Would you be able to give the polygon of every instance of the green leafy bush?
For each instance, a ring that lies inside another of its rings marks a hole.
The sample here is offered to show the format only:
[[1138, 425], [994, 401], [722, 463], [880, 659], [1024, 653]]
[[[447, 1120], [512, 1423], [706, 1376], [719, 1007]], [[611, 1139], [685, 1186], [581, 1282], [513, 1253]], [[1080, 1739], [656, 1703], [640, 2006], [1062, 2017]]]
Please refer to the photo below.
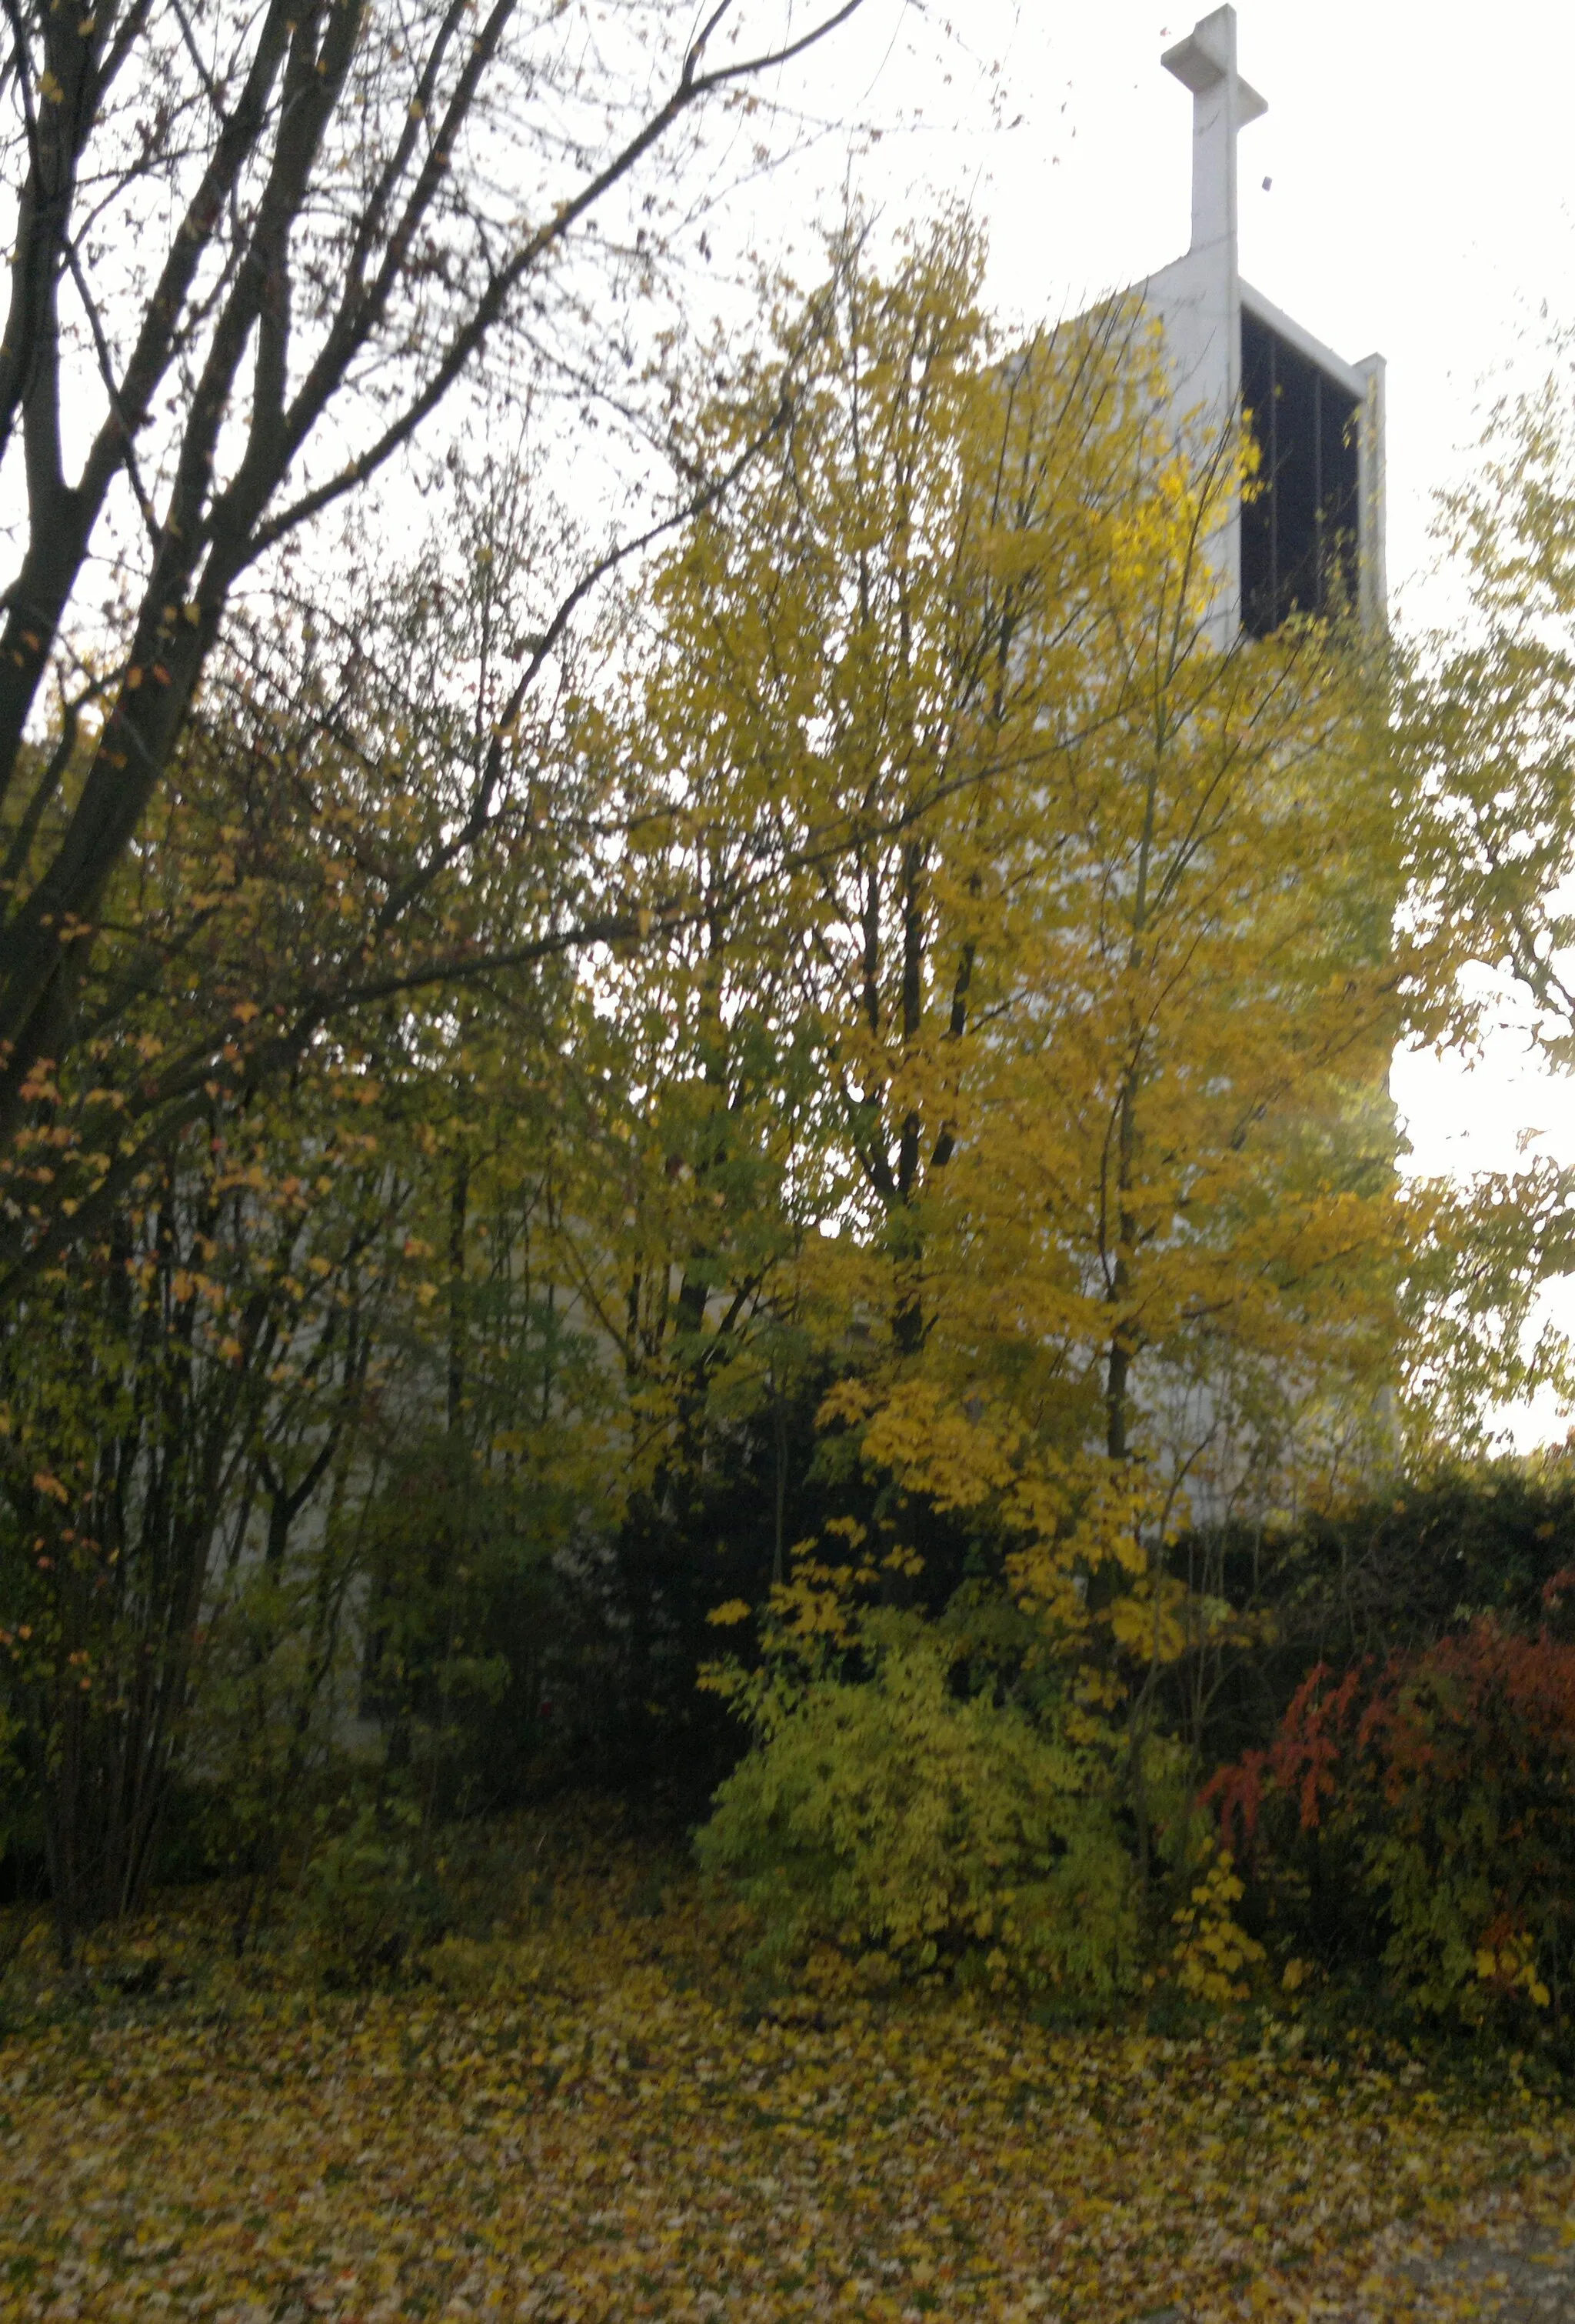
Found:
[[1362, 1664], [1338, 1679], [1321, 1665], [1298, 1691], [1268, 1751], [1248, 1753], [1211, 1785], [1227, 1841], [1238, 1841], [1268, 1874], [1323, 1846], [1351, 1866], [1377, 1912], [1383, 1964], [1399, 1987], [1424, 2010], [1479, 2024], [1496, 2006], [1567, 2013], [1575, 1921], [1575, 1648], [1544, 1630], [1534, 1638], [1506, 1632], [1485, 1618], [1467, 1631], [1377, 1666]]
[[952, 1644], [919, 1616], [884, 1611], [866, 1617], [861, 1632], [870, 1674], [855, 1682], [827, 1674], [814, 1679], [717, 1790], [714, 1813], [696, 1839], [703, 1865], [734, 1880], [764, 1924], [766, 1956], [783, 1963], [824, 1943], [861, 1959], [883, 1958], [904, 1971], [961, 1970], [1104, 1998], [1132, 1982], [1138, 1932], [1129, 1862], [1116, 1829], [1099, 1759], [1053, 1738], [1012, 1704], [954, 1692]]
[[434, 1883], [418, 1868], [408, 1839], [400, 1839], [373, 1808], [364, 1806], [349, 1828], [319, 1846], [308, 1863], [301, 1886], [300, 1914], [309, 1944], [319, 1972], [329, 1984], [357, 1987], [400, 1972], [420, 1947], [437, 1934], [442, 1905]]

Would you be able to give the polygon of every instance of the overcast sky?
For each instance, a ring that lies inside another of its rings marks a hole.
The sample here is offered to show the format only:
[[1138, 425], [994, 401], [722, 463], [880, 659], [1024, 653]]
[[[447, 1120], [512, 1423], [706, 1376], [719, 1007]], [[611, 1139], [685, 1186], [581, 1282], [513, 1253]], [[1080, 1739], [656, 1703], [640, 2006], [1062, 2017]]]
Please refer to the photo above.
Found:
[[[1240, 137], [1241, 265], [1246, 279], [1351, 362], [1377, 350], [1388, 360], [1388, 540], [1392, 601], [1400, 621], [1423, 627], [1447, 613], [1447, 579], [1427, 574], [1430, 496], [1468, 464], [1480, 403], [1495, 381], [1540, 374], [1548, 322], [1575, 322], [1575, 166], [1569, 97], [1575, 81], [1575, 9], [1523, 0], [1473, 5], [1385, 0], [1240, 0], [1239, 67], [1269, 107]], [[1101, 291], [1142, 279], [1188, 243], [1191, 98], [1158, 61], [1202, 11], [1114, 0], [1074, 7], [1052, 0], [947, 0], [959, 48], [943, 49], [931, 22], [878, 3], [836, 58], [836, 102], [885, 119], [917, 111], [919, 125], [885, 137], [860, 168], [861, 188], [894, 218], [962, 193], [990, 223], [995, 296], [1006, 311], [1024, 317], [1076, 311]], [[1524, 1041], [1509, 1010], [1487, 1058], [1468, 1074], [1459, 1064], [1399, 1059], [1394, 1083], [1423, 1169], [1512, 1167], [1524, 1131], [1565, 1160], [1575, 1158], [1575, 1089], [1526, 1071]], [[1564, 1433], [1563, 1417], [1550, 1409], [1515, 1416], [1518, 1442]], [[990, 127], [984, 75], [999, 66], [1008, 128]], [[1561, 1286], [1552, 1309], [1575, 1329], [1575, 1287]]]

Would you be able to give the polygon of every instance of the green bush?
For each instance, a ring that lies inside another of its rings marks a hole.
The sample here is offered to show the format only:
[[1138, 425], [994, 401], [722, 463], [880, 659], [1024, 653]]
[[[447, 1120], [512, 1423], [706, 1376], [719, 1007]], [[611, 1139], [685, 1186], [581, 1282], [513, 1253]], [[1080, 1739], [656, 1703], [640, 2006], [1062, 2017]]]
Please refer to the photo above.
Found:
[[823, 1943], [908, 1971], [960, 1971], [1102, 1999], [1132, 1984], [1137, 1965], [1138, 1923], [1130, 1866], [1116, 1829], [1101, 1763], [1053, 1738], [1013, 1705], [953, 1691], [952, 1646], [919, 1616], [885, 1611], [866, 1618], [862, 1634], [870, 1675], [855, 1683], [819, 1676], [717, 1790], [713, 1816], [696, 1838], [703, 1866], [732, 1878], [762, 1921], [765, 1955], [781, 1965]]
[[301, 1885], [300, 1911], [308, 1943], [319, 1972], [330, 1985], [358, 1987], [404, 1970], [415, 1952], [438, 1932], [442, 1905], [434, 1882], [418, 1868], [409, 1840], [399, 1838], [374, 1809], [364, 1806], [349, 1828], [319, 1846], [308, 1863]]

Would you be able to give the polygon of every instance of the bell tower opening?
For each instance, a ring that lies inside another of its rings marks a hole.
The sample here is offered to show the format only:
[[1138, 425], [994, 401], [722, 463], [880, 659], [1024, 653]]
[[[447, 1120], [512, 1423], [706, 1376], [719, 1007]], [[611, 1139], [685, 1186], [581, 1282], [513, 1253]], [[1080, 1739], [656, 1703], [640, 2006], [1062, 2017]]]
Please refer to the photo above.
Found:
[[1356, 603], [1359, 595], [1360, 405], [1357, 397], [1242, 301], [1240, 402], [1258, 455], [1257, 473], [1244, 493], [1240, 517], [1241, 623], [1249, 636], [1266, 637], [1295, 614], [1337, 619]]

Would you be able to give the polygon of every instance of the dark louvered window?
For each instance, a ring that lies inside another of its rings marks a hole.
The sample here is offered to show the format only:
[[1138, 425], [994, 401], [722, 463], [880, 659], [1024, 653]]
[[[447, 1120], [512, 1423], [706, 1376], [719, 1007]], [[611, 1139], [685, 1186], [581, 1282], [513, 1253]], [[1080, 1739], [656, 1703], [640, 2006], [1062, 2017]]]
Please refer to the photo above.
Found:
[[1249, 635], [1266, 636], [1294, 613], [1333, 616], [1356, 599], [1358, 517], [1358, 403], [1350, 394], [1269, 326], [1243, 310], [1241, 380], [1244, 406], [1260, 453], [1257, 478], [1244, 502], [1241, 517], [1242, 622]]

